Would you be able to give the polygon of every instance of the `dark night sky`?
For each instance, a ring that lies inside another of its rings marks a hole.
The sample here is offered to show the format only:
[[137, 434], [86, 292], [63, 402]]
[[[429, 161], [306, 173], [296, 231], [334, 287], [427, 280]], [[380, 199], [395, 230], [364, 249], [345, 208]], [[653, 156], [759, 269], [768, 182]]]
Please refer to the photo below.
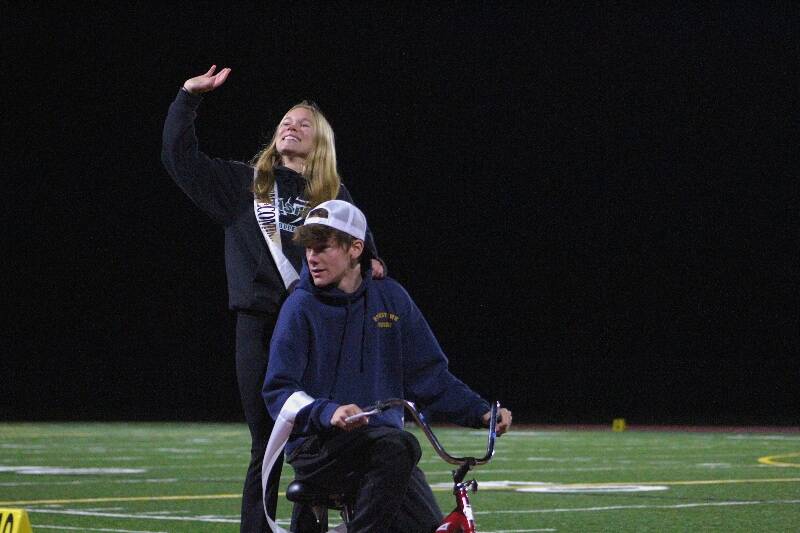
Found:
[[207, 96], [198, 114], [201, 149], [216, 157], [249, 160], [289, 106], [306, 97], [318, 102], [336, 131], [340, 173], [372, 226], [381, 254], [429, 319], [457, 374], [487, 397], [496, 397], [514, 409], [516, 419], [531, 422], [604, 422], [620, 415], [635, 423], [798, 424], [798, 171], [796, 142], [800, 17], [796, 6], [741, 4], [723, 9], [679, 5], [667, 9], [516, 3], [256, 3], [232, 7], [206, 3], [156, 8], [127, 2], [92, 11], [55, 4], [4, 6], [3, 23], [4, 320], [0, 420], [111, 419], [241, 420], [233, 363], [233, 318], [227, 307], [221, 231], [170, 180], [160, 162], [160, 133], [167, 108], [182, 81], [216, 64], [234, 69], [225, 86]]

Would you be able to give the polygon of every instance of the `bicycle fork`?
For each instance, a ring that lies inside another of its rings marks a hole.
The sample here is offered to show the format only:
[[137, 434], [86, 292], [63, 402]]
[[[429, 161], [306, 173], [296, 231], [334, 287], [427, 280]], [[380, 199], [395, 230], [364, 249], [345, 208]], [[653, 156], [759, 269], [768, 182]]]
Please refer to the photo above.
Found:
[[456, 508], [449, 514], [444, 519], [441, 525], [437, 528], [436, 532], [447, 533], [476, 533], [476, 527], [468, 493], [476, 491], [478, 486], [476, 480], [471, 481], [456, 483], [454, 489], [454, 494], [456, 498]]

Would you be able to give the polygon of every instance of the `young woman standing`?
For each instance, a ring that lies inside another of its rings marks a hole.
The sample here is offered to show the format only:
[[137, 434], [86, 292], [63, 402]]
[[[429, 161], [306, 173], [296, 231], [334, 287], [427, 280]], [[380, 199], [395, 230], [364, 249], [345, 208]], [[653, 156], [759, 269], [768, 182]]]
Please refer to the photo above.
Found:
[[[237, 313], [236, 336], [236, 372], [243, 409], [251, 434], [251, 457], [244, 485], [241, 515], [241, 532], [261, 533], [267, 529], [261, 492], [261, 470], [263, 456], [273, 423], [261, 395], [267, 364], [270, 340], [280, 306], [297, 280], [302, 265], [304, 250], [292, 243], [292, 235], [310, 209], [324, 201], [337, 198], [353, 203], [338, 174], [333, 129], [315, 105], [304, 102], [289, 109], [276, 128], [270, 143], [249, 163], [211, 158], [199, 150], [194, 122], [203, 94], [214, 90], [223, 84], [232, 70], [226, 67], [217, 73], [214, 65], [206, 73], [186, 80], [169, 109], [163, 132], [162, 161], [170, 175], [191, 200], [225, 229], [225, 256], [230, 308]], [[270, 483], [273, 489], [267, 497], [267, 508], [274, 517], [277, 500], [277, 483]], [[373, 260], [373, 277], [383, 277], [385, 268], [381, 260]], [[378, 257], [372, 238], [369, 234], [366, 241], [374, 256]], [[280, 476], [281, 465], [278, 461], [270, 477]]]

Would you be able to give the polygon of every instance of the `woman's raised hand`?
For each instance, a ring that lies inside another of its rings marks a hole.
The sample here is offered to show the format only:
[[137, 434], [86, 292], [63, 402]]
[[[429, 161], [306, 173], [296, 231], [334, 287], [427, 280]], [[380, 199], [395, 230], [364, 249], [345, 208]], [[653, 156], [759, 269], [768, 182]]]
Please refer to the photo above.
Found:
[[186, 80], [183, 86], [185, 90], [192, 94], [199, 94], [211, 91], [215, 89], [224, 83], [231, 70], [230, 68], [224, 68], [214, 75], [217, 65], [212, 65], [210, 69], [204, 74]]

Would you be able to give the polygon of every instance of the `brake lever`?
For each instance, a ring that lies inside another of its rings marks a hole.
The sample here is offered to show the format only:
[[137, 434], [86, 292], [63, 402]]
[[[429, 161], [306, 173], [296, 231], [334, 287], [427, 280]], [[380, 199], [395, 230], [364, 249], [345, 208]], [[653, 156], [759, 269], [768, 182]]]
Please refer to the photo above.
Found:
[[380, 409], [370, 409], [372, 410], [365, 411], [349, 416], [344, 419], [345, 423], [350, 423], [361, 418], [367, 417], [382, 412]]

